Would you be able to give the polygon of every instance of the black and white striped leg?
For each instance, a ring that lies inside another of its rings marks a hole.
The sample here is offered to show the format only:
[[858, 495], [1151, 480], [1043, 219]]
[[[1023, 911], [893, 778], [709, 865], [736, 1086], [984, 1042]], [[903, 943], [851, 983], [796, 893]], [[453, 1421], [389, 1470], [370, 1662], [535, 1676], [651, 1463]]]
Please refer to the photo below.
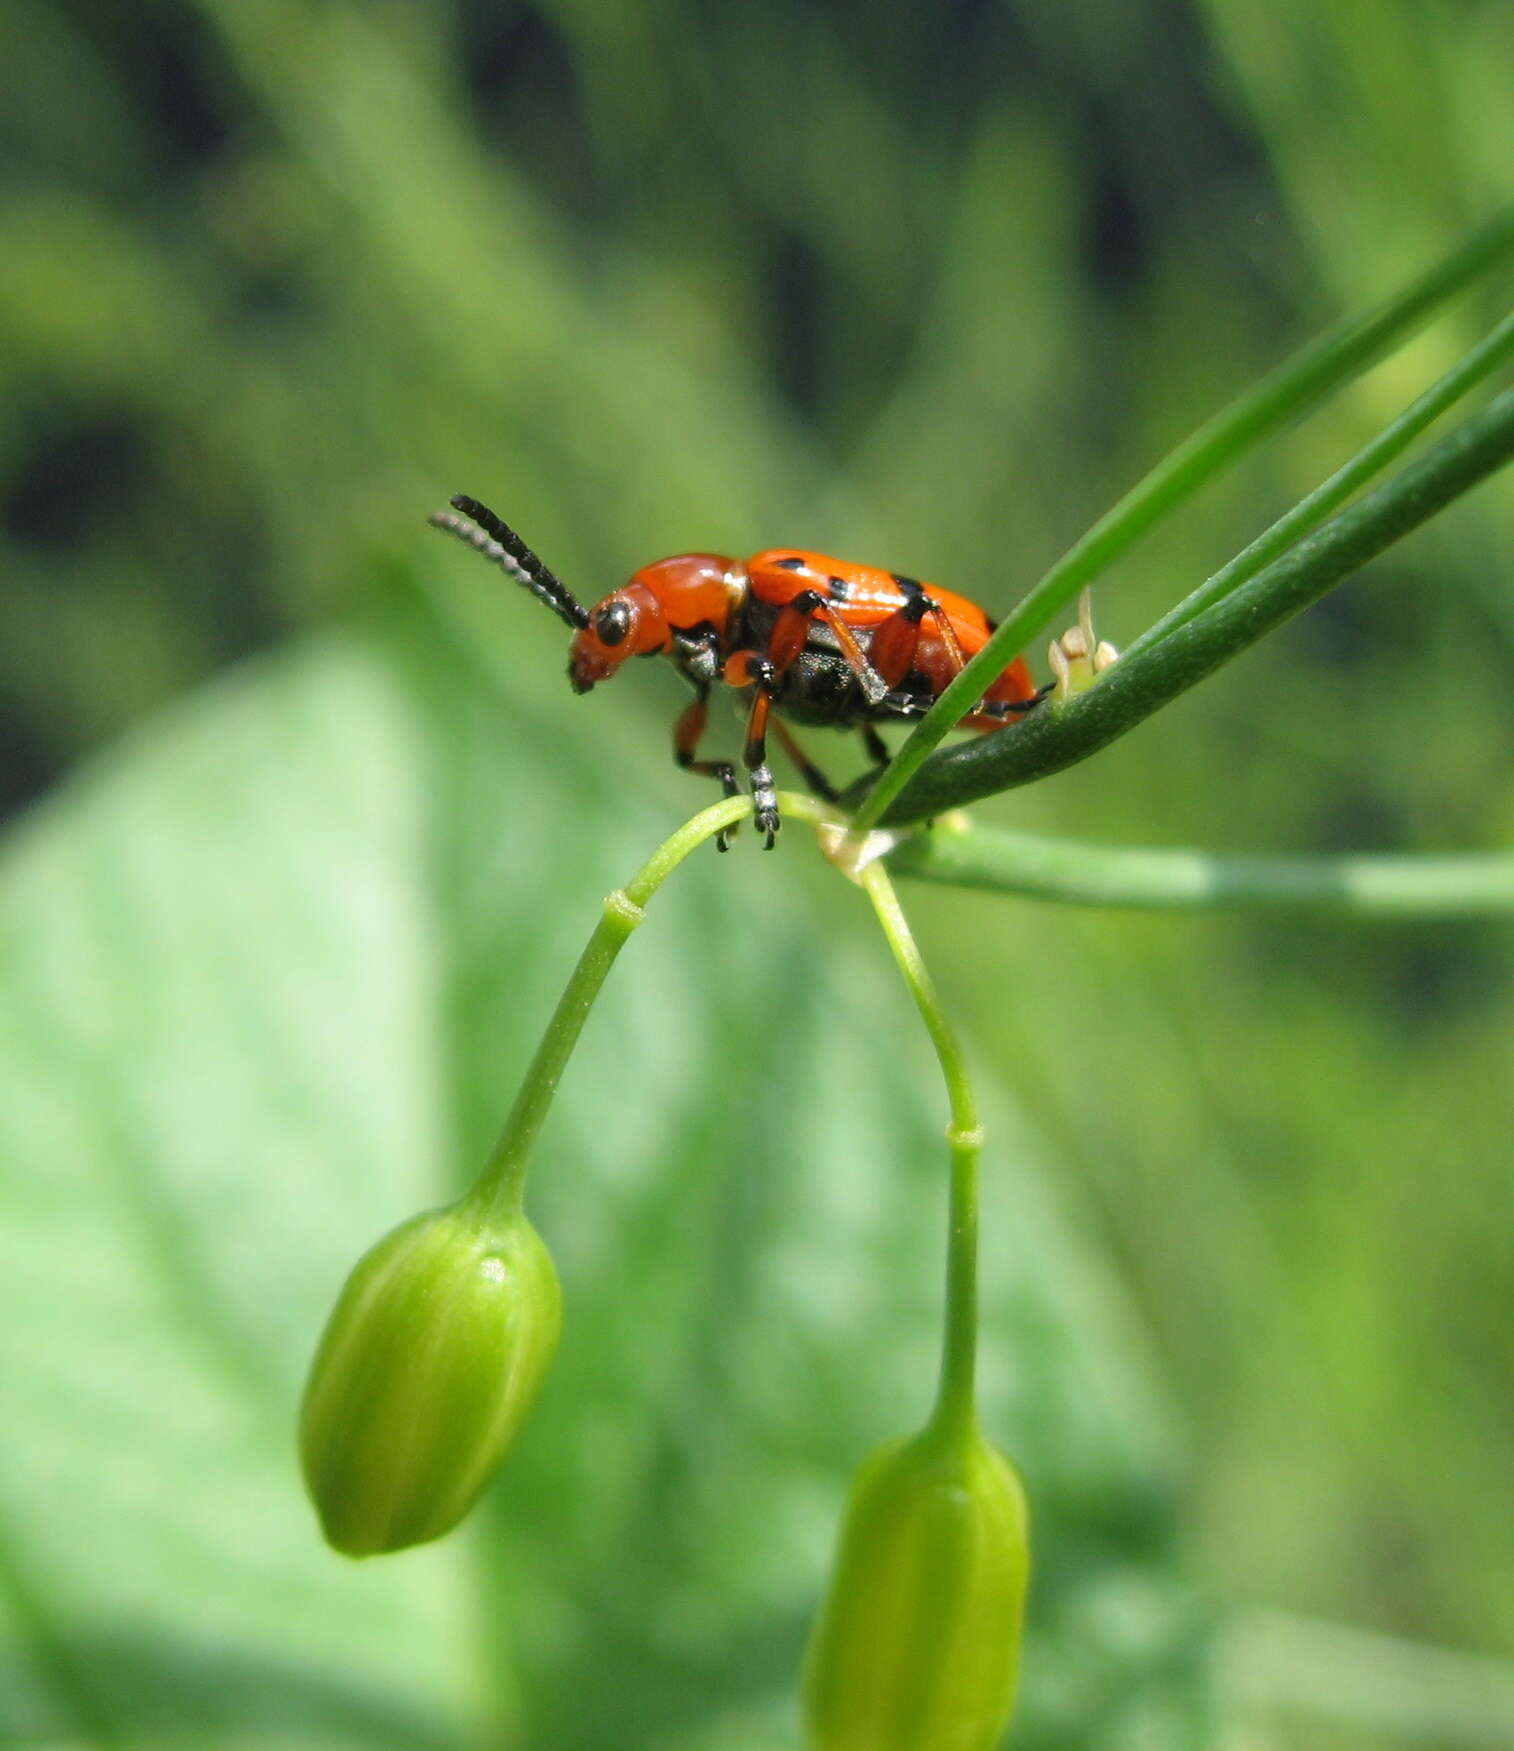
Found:
[[754, 823], [757, 831], [765, 835], [765, 849], [772, 849], [781, 823], [778, 808], [775, 782], [766, 758], [766, 728], [771, 706], [771, 696], [776, 678], [776, 668], [767, 658], [752, 658], [748, 664], [748, 671], [756, 690], [749, 719], [743, 758], [752, 794]]

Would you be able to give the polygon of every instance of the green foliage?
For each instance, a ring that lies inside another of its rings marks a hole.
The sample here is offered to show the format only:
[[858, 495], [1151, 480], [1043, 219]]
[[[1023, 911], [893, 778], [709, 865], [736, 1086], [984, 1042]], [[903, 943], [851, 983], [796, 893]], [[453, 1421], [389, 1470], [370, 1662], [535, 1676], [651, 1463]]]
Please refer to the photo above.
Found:
[[[933, 1371], [940, 1121], [890, 969], [802, 844], [690, 862], [617, 968], [542, 1146], [532, 1201], [566, 1278], [565, 1347], [485, 1528], [377, 1574], [329, 1558], [300, 1499], [287, 1428], [318, 1323], [357, 1250], [476, 1171], [599, 900], [701, 796], [664, 756], [675, 686], [649, 667], [587, 702], [566, 695], [560, 628], [418, 529], [453, 489], [489, 495], [585, 596], [661, 552], [801, 542], [941, 580], [1002, 612], [1170, 447], [1333, 319], [1378, 304], [1505, 198], [1514, 144], [1514, 10], [1441, 0], [828, 6], [369, 5], [362, 0], [169, 0], [148, 10], [17, 0], [0, 109], [0, 688], [15, 797], [166, 705], [15, 828], [2, 856], [0, 1741], [27, 1746], [483, 1745], [773, 1751], [793, 1741], [788, 1695], [846, 1476]], [[921, 889], [909, 901], [989, 1103], [987, 1426], [1025, 1462], [1042, 1537], [1017, 1747], [1220, 1745], [1338, 1751], [1507, 1743], [1514, 1615], [1508, 1013], [1514, 963], [1504, 929], [1096, 916]], [[1097, 759], [980, 811], [1035, 836], [1251, 853], [1466, 852], [1508, 845], [1514, 507], [1507, 476]], [[1469, 303], [1194, 501], [1100, 582], [1100, 628], [1122, 646], [1366, 442], [1505, 313], [1507, 294]], [[1205, 1721], [1198, 1588], [1229, 1603], [1219, 1711]], [[278, 659], [172, 704], [226, 660], [294, 636]], [[1181, 1477], [1152, 1428], [1148, 1376], [1177, 1413]], [[1484, 1652], [1488, 1666], [1418, 1660], [1403, 1637]], [[1360, 1624], [1316, 1634], [1249, 1605]]]
[[[940, 1115], [927, 1076], [874, 1076], [868, 1060], [913, 1038], [914, 1020], [879, 955], [788, 900], [759, 865], [702, 855], [677, 874], [605, 990], [537, 1153], [531, 1199], [564, 1278], [564, 1344], [481, 1525], [448, 1548], [352, 1571], [321, 1546], [288, 1451], [295, 1396], [314, 1333], [352, 1254], [387, 1223], [472, 1177], [603, 882], [601, 869], [547, 866], [543, 825], [577, 801], [600, 812], [606, 861], [624, 870], [657, 812], [634, 799], [613, 810], [595, 766], [534, 735], [531, 713], [492, 691], [406, 598], [380, 619], [250, 673], [153, 731], [34, 820], [4, 869], [4, 1155], [47, 1167], [6, 1181], [0, 1222], [7, 1392], [29, 1434], [8, 1463], [0, 1581], [30, 1603], [7, 1644], [3, 1733], [128, 1743], [455, 1745], [516, 1724], [527, 1744], [745, 1747], [793, 1742], [798, 1662], [848, 1473], [911, 1404], [927, 1410], [937, 1361]], [[1130, 1720], [1154, 1708], [1188, 1721], [1180, 1742], [1201, 1746], [1198, 1614], [1173, 1576], [1170, 1444], [1106, 1281], [1071, 1235], [1025, 1145], [994, 1153], [984, 1422], [1024, 1460], [1046, 1542], [1024, 1744], [1117, 1746]], [[787, 967], [828, 967], [829, 978], [769, 981], [775, 945]], [[1132, 1642], [1114, 1600], [1145, 1599]], [[1000, 1097], [998, 1136], [1024, 1136]]]

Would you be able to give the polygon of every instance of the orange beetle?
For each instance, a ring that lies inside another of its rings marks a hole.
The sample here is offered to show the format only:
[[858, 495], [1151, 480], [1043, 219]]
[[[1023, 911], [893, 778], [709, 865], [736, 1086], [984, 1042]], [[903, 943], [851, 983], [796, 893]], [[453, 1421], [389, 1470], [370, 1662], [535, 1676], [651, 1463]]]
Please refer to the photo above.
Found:
[[[586, 692], [634, 656], [668, 655], [696, 692], [674, 729], [674, 754], [679, 766], [717, 778], [727, 795], [740, 794], [733, 764], [696, 758], [714, 684], [752, 689], [744, 753], [757, 825], [770, 849], [780, 824], [774, 782], [766, 757], [766, 733], [773, 710], [798, 723], [861, 730], [870, 756], [881, 764], [890, 758], [874, 724], [920, 717], [989, 637], [995, 625], [975, 602], [897, 573], [798, 549], [770, 549], [744, 562], [710, 552], [680, 555], [645, 566], [591, 610], [583, 605], [506, 523], [479, 501], [456, 494], [452, 510], [429, 518], [499, 565], [574, 629], [567, 670], [575, 692]], [[1024, 659], [1018, 656], [997, 676], [961, 727], [994, 730], [1032, 707], [1039, 699]], [[827, 801], [838, 795], [777, 718], [772, 726], [808, 784]]]

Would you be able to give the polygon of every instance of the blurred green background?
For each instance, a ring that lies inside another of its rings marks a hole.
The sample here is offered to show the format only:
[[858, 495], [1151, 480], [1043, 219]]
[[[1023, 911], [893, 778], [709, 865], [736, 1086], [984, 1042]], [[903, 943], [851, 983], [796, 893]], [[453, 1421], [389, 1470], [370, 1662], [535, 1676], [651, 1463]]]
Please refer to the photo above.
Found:
[[[848, 1472], [925, 1409], [936, 1337], [941, 1109], [924, 1045], [859, 904], [790, 829], [779, 852], [693, 860], [617, 969], [543, 1142], [531, 1203], [565, 1278], [566, 1342], [540, 1409], [478, 1522], [439, 1549], [353, 1568], [320, 1546], [291, 1461], [293, 1405], [314, 1334], [347, 1265], [384, 1227], [467, 1180], [603, 895], [705, 794], [666, 755], [680, 684], [657, 664], [584, 701], [566, 690], [562, 628], [421, 522], [456, 489], [494, 502], [589, 600], [664, 552], [803, 544], [934, 578], [1000, 611], [1166, 447], [1319, 327], [1390, 292], [1505, 198], [1514, 151], [1514, 12], [1501, 0], [957, 0], [951, 5], [281, 0], [11, 1], [0, 125], [0, 693], [9, 830], [0, 883], [0, 1743], [30, 1747], [520, 1747], [770, 1751], [797, 1745], [793, 1675]], [[924, 887], [904, 893], [981, 1072], [990, 1112], [985, 1418], [1028, 1474], [1039, 1561], [1017, 1744], [1026, 1751], [1369, 1751], [1514, 1743], [1514, 1113], [1507, 930], [1072, 914]], [[1502, 478], [1098, 761], [982, 811], [1045, 832], [1252, 850], [1467, 848], [1508, 843], [1514, 483]], [[1100, 631], [1124, 643], [1360, 444], [1503, 312], [1507, 275], [1166, 525], [1099, 589]]]

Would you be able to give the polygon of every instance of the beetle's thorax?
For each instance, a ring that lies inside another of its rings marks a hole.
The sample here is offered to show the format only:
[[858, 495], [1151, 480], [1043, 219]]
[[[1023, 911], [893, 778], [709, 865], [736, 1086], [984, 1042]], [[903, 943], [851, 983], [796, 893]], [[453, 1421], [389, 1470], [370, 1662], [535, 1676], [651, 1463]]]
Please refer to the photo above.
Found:
[[661, 603], [670, 630], [688, 631], [698, 627], [712, 627], [723, 642], [746, 597], [748, 584], [746, 569], [742, 562], [717, 554], [691, 553], [662, 560], [635, 573], [631, 581], [650, 590]]

